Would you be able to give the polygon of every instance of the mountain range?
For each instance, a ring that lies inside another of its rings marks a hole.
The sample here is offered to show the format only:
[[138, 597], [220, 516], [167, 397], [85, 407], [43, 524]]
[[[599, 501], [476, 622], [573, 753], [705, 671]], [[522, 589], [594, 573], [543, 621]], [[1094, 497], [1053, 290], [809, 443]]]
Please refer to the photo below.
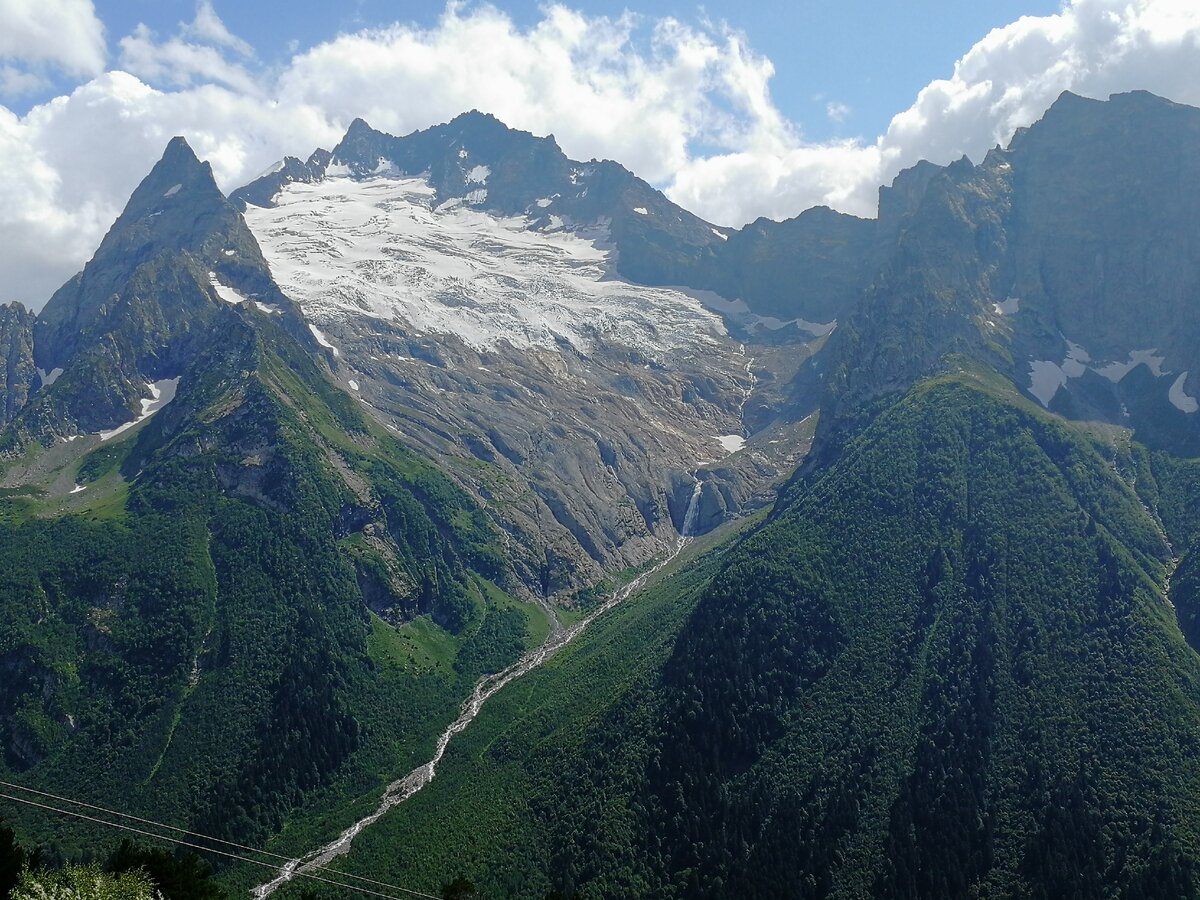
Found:
[[[358, 834], [340, 869], [430, 893], [459, 878], [489, 897], [1143, 897], [1200, 895], [1200, 315], [1200, 111], [1139, 91], [1099, 101], [1064, 93], [1038, 122], [976, 162], [920, 163], [880, 190], [877, 219], [820, 208], [731, 230], [701, 220], [613, 161], [571, 161], [556, 144], [477, 112], [398, 138], [356, 119], [337, 146], [286, 159], [226, 197], [183, 138], [172, 139], [86, 266], [36, 312], [0, 305], [0, 766], [5, 780], [292, 857], [321, 846], [374, 808], [384, 787], [441, 752], [437, 776]], [[117, 839], [42, 811], [4, 807], [21, 838], [69, 861]], [[482, 678], [524, 666], [447, 745], [438, 743]], [[219, 878], [231, 892], [249, 888], [271, 873], [221, 862]]]

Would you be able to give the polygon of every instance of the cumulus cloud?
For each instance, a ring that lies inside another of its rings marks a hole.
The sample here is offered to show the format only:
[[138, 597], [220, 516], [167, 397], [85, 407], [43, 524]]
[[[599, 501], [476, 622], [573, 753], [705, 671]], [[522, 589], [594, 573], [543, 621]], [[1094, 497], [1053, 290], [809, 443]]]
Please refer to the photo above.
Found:
[[[265, 70], [242, 39], [230, 33], [208, 0], [201, 0], [194, 20], [161, 37], [142, 25], [120, 40], [119, 71], [96, 74], [105, 61], [102, 28], [94, 21], [92, 55], [63, 49], [54, 64], [93, 78], [20, 117], [0, 107], [0, 278], [12, 297], [39, 304], [83, 262], [173, 133], [184, 134], [228, 189], [245, 182], [280, 156], [332, 145], [355, 115], [395, 134], [429, 126], [473, 107], [491, 112], [514, 127], [555, 135], [567, 153], [577, 158], [613, 157], [665, 190], [674, 200], [717, 223], [737, 225], [762, 215], [782, 219], [817, 203], [864, 215], [874, 215], [877, 186], [923, 157], [943, 164], [965, 153], [975, 158], [1036, 119], [1064, 88], [1097, 97], [1142, 87], [1184, 102], [1200, 103], [1200, 83], [1189, 76], [1200, 69], [1200, 7], [1189, 0], [1071, 0], [1058, 15], [1023, 18], [983, 37], [944, 78], [927, 85], [881, 136], [813, 143], [779, 111], [770, 94], [773, 65], [727, 25], [625, 16], [588, 16], [561, 5], [547, 6], [536, 24], [524, 29], [494, 7], [451, 4], [433, 27], [398, 25], [346, 34], [297, 53], [282, 69]], [[92, 13], [89, 3], [40, 0], [26, 30], [32, 34], [65, 8]], [[35, 8], [23, 0], [0, 0], [0, 10]], [[831, 101], [827, 113], [835, 120], [849, 112]]]
[[176, 37], [160, 42], [155, 34], [143, 24], [139, 24], [131, 34], [120, 40], [120, 63], [123, 70], [153, 83], [161, 83], [176, 87], [186, 87], [195, 84], [220, 84], [246, 94], [257, 94], [260, 88], [254, 77], [239, 64], [228, 61], [222, 49]]
[[183, 33], [196, 39], [228, 48], [242, 56], [249, 57], [254, 55], [253, 48], [244, 40], [231, 33], [217, 14], [210, 0], [199, 0], [195, 20], [182, 26]]
[[690, 160], [689, 143], [697, 139], [736, 140], [738, 120], [720, 111], [723, 100], [743, 107], [760, 101], [748, 96], [739, 69], [756, 64], [732, 34], [703, 32], [667, 18], [640, 29], [649, 40], [644, 51], [633, 41], [641, 20], [629, 14], [616, 18], [588, 17], [561, 6], [548, 6], [540, 23], [523, 32], [501, 11], [483, 6], [465, 14], [452, 5], [435, 28], [423, 30], [401, 25], [341, 36], [296, 57], [278, 81], [278, 98], [283, 105], [314, 105], [335, 120], [355, 110], [376, 127], [400, 134], [446, 120], [471, 107], [488, 111], [515, 128], [555, 134], [568, 154], [589, 158], [598, 154], [618, 159], [650, 180], [665, 181]]
[[103, 25], [97, 17], [91, 0], [0, 0], [0, 59], [10, 64], [19, 63], [36, 67], [49, 66], [73, 75], [89, 76], [102, 72], [107, 58]]

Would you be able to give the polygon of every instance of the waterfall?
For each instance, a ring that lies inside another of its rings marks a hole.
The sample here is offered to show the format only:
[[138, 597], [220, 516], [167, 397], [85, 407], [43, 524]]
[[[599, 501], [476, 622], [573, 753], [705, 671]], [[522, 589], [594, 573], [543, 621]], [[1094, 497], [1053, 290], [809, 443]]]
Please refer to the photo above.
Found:
[[702, 482], [693, 475], [695, 483], [685, 514], [680, 534], [680, 539], [685, 540], [694, 536], [696, 522], [699, 512], [699, 502], [702, 491]]

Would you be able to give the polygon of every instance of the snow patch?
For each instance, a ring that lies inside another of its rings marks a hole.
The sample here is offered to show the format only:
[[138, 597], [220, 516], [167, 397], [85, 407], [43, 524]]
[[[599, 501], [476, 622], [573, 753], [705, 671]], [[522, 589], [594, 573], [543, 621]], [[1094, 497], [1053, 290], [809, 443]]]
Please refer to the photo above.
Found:
[[794, 326], [816, 337], [823, 337], [832, 333], [836, 327], [836, 320], [828, 323], [815, 323], [799, 318], [784, 320], [775, 317], [759, 315], [751, 312], [744, 300], [729, 300], [711, 291], [703, 291], [684, 288], [677, 288], [695, 298], [707, 308], [717, 311], [735, 320], [741, 325], [750, 329], [765, 329], [771, 331], [776, 331], [789, 326]]
[[210, 273], [210, 283], [220, 299], [233, 305], [237, 305], [246, 302], [247, 298], [235, 289], [221, 283], [215, 273]]
[[679, 289], [636, 285], [614, 277], [608, 230], [602, 226], [567, 226], [560, 217], [547, 216], [551, 228], [532, 228], [526, 216], [500, 217], [460, 203], [437, 205], [436, 193], [424, 178], [341, 179], [290, 183], [278, 194], [274, 208], [248, 208], [246, 218], [281, 289], [298, 303], [308, 321], [321, 325], [370, 317], [398, 323], [415, 334], [452, 334], [476, 349], [491, 349], [503, 343], [518, 349], [541, 348], [557, 352], [565, 343], [581, 351], [603, 342], [633, 348], [657, 357], [679, 348], [712, 345], [726, 333], [721, 318], [693, 296]]
[[178, 193], [183, 184], [177, 183], [164, 192], [164, 197], [171, 197]]
[[1010, 297], [1001, 302], [993, 303], [992, 308], [996, 315], [1004, 316], [1013, 315], [1019, 312], [1020, 304], [1020, 299], [1015, 297]]
[[40, 380], [40, 388], [46, 388], [54, 384], [63, 373], [64, 369], [60, 367], [56, 367], [48, 372], [40, 368], [37, 370]]
[[553, 200], [550, 198], [541, 198], [535, 201], [535, 205], [540, 208], [544, 208], [548, 207], [552, 204]]
[[233, 249], [226, 249], [222, 252], [226, 257], [230, 257], [234, 256], [236, 251]]
[[139, 424], [147, 419], [175, 398], [180, 378], [176, 377], [171, 379], [164, 379], [147, 385], [151, 398], [141, 400], [142, 412], [137, 418], [112, 430], [99, 432], [100, 441], [104, 442], [121, 434]]
[[635, 207], [632, 211], [643, 216], [648, 215], [648, 210], [643, 207]]
[[265, 178], [282, 170], [285, 166], [285, 160], [281, 159], [272, 164], [272, 165], [262, 172], [253, 180], [256, 181], [260, 179]]
[[1068, 352], [1066, 358], [1061, 365], [1064, 374], [1069, 378], [1077, 378], [1082, 376], [1087, 368], [1086, 364], [1090, 361], [1090, 356], [1085, 348], [1068, 340]]
[[85, 491], [87, 488], [87, 486], [75, 483], [73, 489], [68, 493], [72, 494], [76, 494]]
[[1166, 358], [1159, 355], [1156, 349], [1131, 351], [1127, 362], [1114, 362], [1099, 368], [1094, 369], [1098, 374], [1115, 383], [1119, 382], [1131, 371], [1139, 365], [1146, 365], [1155, 377], [1161, 377], [1164, 373], [1162, 366]]
[[1168, 395], [1169, 400], [1176, 408], [1185, 413], [1196, 413], [1200, 408], [1200, 403], [1197, 399], [1186, 394], [1185, 387], [1189, 372], [1184, 370], [1175, 380], [1169, 390]]
[[481, 188], [468, 192], [463, 198], [465, 203], [472, 205], [480, 205], [486, 202], [488, 193], [486, 188]]
[[356, 380], [351, 379], [348, 382], [349, 387], [354, 391], [359, 391], [360, 389], [359, 385]]
[[1048, 407], [1053, 398], [1059, 389], [1066, 384], [1068, 377], [1066, 373], [1060, 365], [1052, 361], [1046, 360], [1035, 360], [1030, 362], [1030, 392], [1044, 407]]
[[486, 184], [487, 180], [491, 173], [490, 167], [483, 165], [476, 165], [471, 170], [466, 173], [466, 182], [471, 183]]
[[718, 436], [714, 439], [730, 454], [735, 453], [741, 450], [745, 446], [746, 442], [745, 438], [738, 434], [730, 434], [728, 435]]
[[254, 305], [256, 306], [259, 311], [273, 315], [282, 315], [282, 310], [276, 307], [265, 304], [255, 301]]
[[715, 228], [711, 228], [712, 233], [720, 239], [723, 240], [728, 240], [728, 235], [720, 231]]
[[319, 330], [316, 326], [310, 323], [309, 328], [319, 345], [331, 351], [335, 357], [339, 357], [340, 353], [339, 349], [330, 343], [326, 338], [323, 332]]
[[468, 156], [468, 151], [464, 148], [460, 148], [458, 152], [458, 157], [461, 159], [466, 159]]
[[399, 171], [392, 161], [379, 156], [376, 165], [371, 174], [377, 176], [386, 176], [398, 174]]

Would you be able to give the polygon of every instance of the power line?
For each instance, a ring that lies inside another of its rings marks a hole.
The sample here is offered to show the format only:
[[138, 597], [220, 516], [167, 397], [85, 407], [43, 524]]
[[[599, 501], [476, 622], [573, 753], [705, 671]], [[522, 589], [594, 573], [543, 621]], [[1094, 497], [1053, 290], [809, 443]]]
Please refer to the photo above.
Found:
[[[276, 871], [277, 867], [271, 863], [189, 842], [184, 840], [97, 818], [70, 810], [65, 810], [29, 799], [0, 792], [0, 798], [5, 799], [124, 831], [198, 850], [223, 856]], [[302, 877], [387, 900], [402, 900], [394, 895], [379, 892], [355, 885], [350, 885], [297, 869], [292, 874], [298, 877]], [[433, 900], [440, 900], [432, 895], [392, 885], [387, 886], [406, 895]]]
[[21, 785], [0, 780], [0, 787], [18, 790], [78, 806], [180, 833], [193, 835], [214, 842], [287, 861], [293, 861], [290, 857], [207, 835], [126, 813]]
[[[125, 813], [71, 798], [0, 780], [0, 787], [5, 787], [85, 808], [106, 814], [123, 818], [205, 840], [274, 858], [288, 863], [300, 861], [288, 856], [215, 837], [175, 826]], [[407, 890], [398, 886], [321, 865], [312, 867], [343, 877], [394, 890]]]

